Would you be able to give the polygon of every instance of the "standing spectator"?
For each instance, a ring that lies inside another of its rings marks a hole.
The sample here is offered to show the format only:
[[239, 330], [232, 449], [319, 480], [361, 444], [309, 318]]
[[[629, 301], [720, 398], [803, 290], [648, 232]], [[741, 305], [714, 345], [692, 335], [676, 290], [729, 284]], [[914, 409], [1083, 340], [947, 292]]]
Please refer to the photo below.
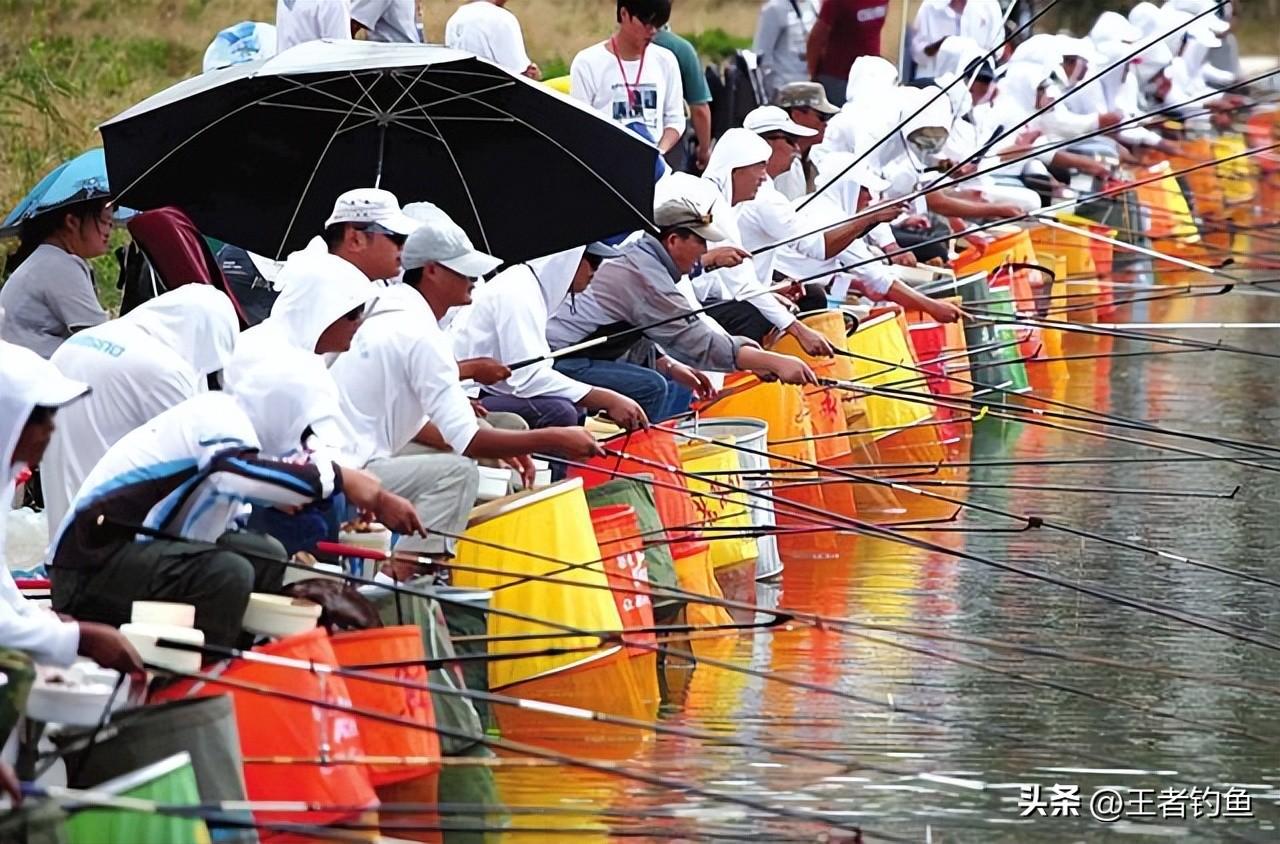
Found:
[[796, 138], [800, 153], [787, 172], [774, 177], [774, 186], [791, 201], [813, 192], [817, 176], [816, 163], [811, 160], [810, 151], [824, 140], [827, 122], [841, 110], [829, 101], [822, 86], [815, 82], [800, 81], [789, 84], [780, 89], [776, 97], [776, 103], [787, 112], [790, 119], [802, 127], [812, 130], [815, 134]]
[[936, 76], [935, 63], [938, 49], [947, 37], [961, 35], [974, 40], [984, 53], [993, 49], [1004, 40], [1004, 25], [999, 0], [924, 0], [915, 19], [910, 45], [911, 53], [916, 66], [914, 77], [932, 78]]
[[683, 96], [692, 126], [695, 167], [689, 168], [689, 144], [683, 141], [667, 155], [668, 164], [675, 170], [689, 170], [700, 172], [705, 169], [710, 155], [712, 129], [710, 104], [712, 97], [697, 51], [688, 40], [671, 31], [669, 25], [658, 32], [653, 39], [653, 43], [672, 52], [677, 60], [680, 76]]
[[346, 0], [350, 5], [350, 35], [354, 38], [362, 29], [368, 32], [368, 40], [382, 42], [411, 43], [421, 43], [423, 39], [417, 20], [415, 0]]
[[752, 48], [758, 58], [768, 98], [773, 99], [781, 88], [793, 82], [809, 81], [810, 75], [806, 59], [808, 38], [817, 20], [819, 4], [817, 0], [767, 0], [761, 10]]
[[276, 11], [276, 27], [277, 51], [282, 52], [294, 46], [314, 40], [349, 40], [351, 36], [351, 0], [277, 0]]
[[515, 15], [505, 8], [507, 0], [471, 0], [459, 8], [447, 21], [445, 29], [445, 43], [448, 47], [466, 51], [488, 60], [510, 71], [537, 80], [541, 79], [540, 69], [527, 54], [520, 25]]
[[849, 71], [855, 59], [863, 55], [880, 56], [880, 35], [887, 14], [888, 0], [825, 0], [808, 41], [806, 59], [811, 79], [820, 82], [826, 91], [828, 99], [837, 106], [844, 105]]
[[571, 66], [571, 95], [619, 123], [647, 136], [664, 155], [681, 139], [686, 123], [681, 98], [679, 67], [674, 55], [668, 49], [648, 49], [658, 30], [668, 22], [672, 0], [617, 0], [617, 29], [609, 39], [582, 50], [575, 57]]
[[0, 290], [0, 339], [31, 349], [47, 360], [63, 341], [77, 331], [105, 322], [109, 317], [98, 302], [89, 260], [107, 253], [112, 225], [112, 208], [106, 199], [93, 199], [46, 211], [23, 222], [20, 235], [20, 246], [8, 262], [12, 275]]

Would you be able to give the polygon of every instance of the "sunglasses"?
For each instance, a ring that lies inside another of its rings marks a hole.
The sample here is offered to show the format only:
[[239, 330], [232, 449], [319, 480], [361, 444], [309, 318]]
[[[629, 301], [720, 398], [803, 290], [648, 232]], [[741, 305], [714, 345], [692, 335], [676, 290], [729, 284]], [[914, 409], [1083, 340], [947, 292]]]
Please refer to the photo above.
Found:
[[761, 135], [764, 140], [771, 143], [775, 141], [782, 141], [793, 147], [799, 147], [798, 139], [783, 133]]
[[396, 233], [378, 224], [374, 223], [360, 228], [359, 230], [371, 234], [376, 234], [384, 236], [398, 246], [403, 247], [407, 239], [407, 235]]

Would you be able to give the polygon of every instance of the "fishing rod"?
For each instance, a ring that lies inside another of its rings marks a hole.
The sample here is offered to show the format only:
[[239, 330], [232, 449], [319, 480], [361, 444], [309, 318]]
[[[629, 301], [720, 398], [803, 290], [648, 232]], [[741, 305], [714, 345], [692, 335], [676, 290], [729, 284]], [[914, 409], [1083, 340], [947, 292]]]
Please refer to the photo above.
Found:
[[[1280, 588], [1279, 580], [1188, 557], [1126, 540], [1115, 538], [1045, 519], [1041, 516], [1031, 516], [988, 505], [956, 498], [916, 487], [855, 472], [845, 468], [826, 467], [835, 474], [894, 490], [916, 495], [1019, 522], [1038, 528], [1045, 528], [1156, 557], [1208, 570], [1247, 581]], [[771, 455], [776, 459], [811, 468], [819, 467], [819, 464], [783, 455]], [[761, 454], [757, 450], [735, 444], [719, 443], [722, 447], [751, 454]], [[871, 528], [881, 535], [893, 531], [843, 517], [857, 526]], [[703, 442], [715, 442], [705, 437], [679, 430], [680, 436]], [[1263, 644], [1272, 649], [1280, 650], [1280, 645], [1256, 640], [1253, 644]], [[1016, 571], [1020, 567], [1010, 567], [1005, 570]], [[1064, 585], [1067, 581], [1059, 581], [1057, 585]], [[998, 567], [1009, 565], [1002, 563]]]
[[[205, 672], [190, 672], [148, 664], [148, 670], [167, 675], [350, 715], [418, 731], [432, 732], [441, 736], [549, 761], [624, 779], [684, 795], [694, 795], [719, 803], [727, 803], [775, 817], [816, 823], [858, 836], [861, 830], [838, 819], [814, 815], [781, 806], [775, 806], [753, 798], [704, 788], [686, 780], [680, 780], [642, 770], [569, 755], [534, 745], [434, 724], [426, 724], [413, 719], [377, 710], [314, 699], [302, 694]], [[595, 720], [589, 711], [552, 703], [529, 700], [520, 707], [548, 714], [578, 717], [578, 713], [587, 713], [584, 720]], [[329, 673], [334, 667], [302, 660], [303, 669], [313, 673]], [[165, 640], [166, 646], [184, 650], [209, 646], [196, 646], [188, 643]], [[364, 682], [382, 682], [396, 679], [377, 674], [369, 674], [360, 678]], [[441, 686], [441, 692], [458, 693], [463, 690]], [[486, 694], [467, 689], [468, 694]]]
[[[268, 832], [305, 836], [317, 839], [368, 843], [368, 838], [350, 831], [314, 824], [286, 821], [265, 821], [235, 813], [236, 809], [215, 808], [203, 805], [162, 804], [155, 801], [98, 791], [77, 789], [24, 781], [19, 784], [24, 796], [49, 800], [70, 812], [95, 808], [190, 819], [203, 821], [209, 826], [220, 829], [262, 830]], [[370, 807], [363, 807], [360, 812], [370, 811]], [[231, 805], [237, 801], [225, 801]]]
[[851, 761], [812, 751], [775, 745], [765, 742], [740, 739], [724, 734], [666, 723], [660, 723], [588, 709], [509, 695], [405, 679], [388, 674], [356, 670], [306, 659], [297, 659], [230, 647], [197, 644], [159, 639], [156, 646], [227, 660], [236, 659], [250, 663], [306, 672], [413, 691], [423, 691], [460, 697], [470, 701], [504, 706], [576, 720], [693, 740], [713, 745], [762, 751], [773, 755], [833, 766], [843, 773], [857, 767], [865, 767], [878, 773], [896, 776], [909, 775], [905, 770], [881, 767], [861, 761]]
[[[172, 804], [98, 791], [22, 782], [23, 795], [51, 800], [69, 812], [95, 808], [204, 821], [207, 826], [219, 829], [258, 829], [327, 840], [370, 842], [368, 835], [357, 833], [407, 831], [480, 832], [511, 833], [512, 829], [504, 825], [489, 826], [465, 822], [459, 815], [531, 815], [678, 820], [690, 820], [672, 812], [604, 807], [573, 809], [565, 807], [464, 803], [378, 803], [376, 810], [379, 815], [439, 814], [456, 816], [439, 819], [434, 823], [418, 823], [340, 820], [322, 826], [288, 821], [267, 822], [245, 817], [243, 813], [268, 812], [280, 814], [325, 812], [358, 815], [370, 812], [372, 808], [337, 804], [312, 804], [299, 801], [265, 801], [233, 800], [188, 804]], [[521, 825], [517, 831], [528, 834], [540, 832], [601, 835], [599, 826], [577, 827], [556, 826], [542, 829]], [[719, 840], [736, 840], [728, 836], [703, 830], [700, 823], [697, 837]], [[609, 831], [611, 837], [625, 837], [648, 833], [625, 829]], [[290, 760], [289, 764], [307, 764], [310, 760]], [[782, 838], [787, 841], [812, 839]]]
[[[954, 78], [909, 116], [903, 119], [892, 129], [878, 139], [837, 175], [837, 177], [818, 189], [797, 206], [797, 211], [801, 210], [831, 183], [841, 178], [864, 160], [881, 146], [900, 132], [913, 120], [927, 110], [933, 103], [946, 96], [953, 87], [966, 78], [963, 69]], [[995, 58], [1002, 50], [1024, 32], [1030, 30], [1038, 20], [1055, 7], [1060, 0], [1050, 0], [1026, 21], [973, 64], [980, 66]], [[966, 87], [971, 84], [971, 80], [965, 82]]]
[[[945, 183], [937, 181], [928, 186], [893, 200], [870, 206], [857, 216], [828, 224], [798, 236], [765, 246], [751, 253], [754, 256], [848, 223], [881, 209], [926, 196], [938, 191], [956, 186], [1017, 164], [1037, 158], [1046, 152], [1067, 148], [1094, 137], [1106, 135], [1127, 127], [1138, 125], [1162, 114], [1219, 94], [1221, 90], [1199, 94], [1181, 103], [1123, 120], [1113, 126], [1089, 131], [1079, 135], [1034, 147], [1032, 152], [1022, 154], [1012, 159], [1000, 161], [985, 168], [979, 168], [972, 173], [958, 176]], [[1279, 67], [1238, 83], [1235, 88], [1258, 82], [1280, 73]], [[1074, 198], [1072, 204], [1097, 200], [1101, 195], [1086, 196]], [[1215, 166], [1221, 162], [1215, 160], [1203, 162], [1201, 166]], [[1274, 146], [1258, 147], [1257, 152], [1270, 151]], [[964, 166], [968, 160], [956, 166]], [[1190, 172], [1201, 167], [1187, 169]], [[1223, 162], [1235, 159], [1227, 158]]]
[[[1005, 483], [949, 480], [945, 479], [926, 479], [911, 481], [916, 486], [970, 489], [1025, 490], [1074, 494], [1137, 495], [1147, 495], [1158, 498], [1183, 498], [1217, 500], [1234, 500], [1241, 488], [1238, 484], [1228, 492], [1205, 490], [1156, 490], [1127, 487], [1106, 487], [1019, 483]], [[774, 489], [787, 489], [810, 486], [822, 486], [830, 484], [855, 484], [861, 482], [853, 479], [824, 479], [805, 481], [792, 481], [775, 485]]]
[[[1131, 430], [1138, 430], [1170, 437], [1189, 439], [1213, 445], [1251, 452], [1268, 451], [1280, 451], [1280, 446], [1236, 440], [1232, 438], [1204, 435], [1156, 425], [1147, 421], [1099, 411], [1079, 405], [1036, 395], [1032, 393], [1021, 393], [1001, 387], [989, 387], [1003, 395], [1020, 397], [1053, 407], [1063, 408], [1074, 413], [1062, 413], [1028, 409], [1036, 414], [1052, 418], [1111, 425]], [[931, 373], [927, 370], [904, 363], [896, 363], [896, 367], [912, 372], [931, 374], [936, 378], [971, 387], [988, 387], [985, 384], [945, 373]], [[883, 365], [891, 362], [858, 353], [837, 350], [837, 353], [855, 359]], [[1021, 409], [1014, 405], [1005, 405], [1013, 409]]]
[[[1217, 455], [1168, 443], [1160, 443], [1105, 431], [1073, 426], [1039, 417], [1054, 415], [1052, 412], [1006, 404], [999, 408], [993, 408], [989, 414], [992, 418], [1125, 443], [1156, 449], [1211, 458], [1239, 465], [1271, 471], [1280, 471], [1280, 466], [1269, 466], [1256, 460], [1273, 459], [1260, 456], [1256, 459], [1239, 455]], [[840, 389], [883, 396], [941, 408], [965, 410], [986, 403], [960, 396], [934, 397], [923, 396], [919, 393], [883, 387], [873, 388], [853, 382], [841, 382], [830, 379], [824, 379], [827, 383]], [[1106, 424], [1105, 420], [1089, 419], [1084, 421], [1093, 424]]]
[[[994, 668], [969, 660], [884, 640], [864, 633], [853, 633], [858, 637], [955, 663], [991, 671], [1021, 682], [1068, 692], [1102, 702], [1122, 705], [1132, 709], [1199, 728], [1219, 732], [1223, 732], [1265, 743], [1277, 743], [1276, 739], [1252, 733], [1246, 730], [1227, 726], [1208, 724], [1141, 704], [1073, 687], [1054, 681], [1040, 679], [1007, 670]], [[602, 588], [608, 590], [610, 586], [570, 581], [550, 576], [536, 576], [535, 579], [580, 588]], [[507, 574], [500, 570], [486, 569], [450, 564], [461, 570], [501, 575]], [[708, 600], [726, 608], [732, 603], [734, 609], [747, 609], [736, 602], [705, 596]], [[416, 687], [412, 682], [398, 681], [390, 685], [400, 685], [407, 688]], [[770, 612], [762, 607], [748, 605], [758, 614]], [[493, 703], [510, 703], [509, 701], [491, 700], [481, 697], [477, 699]], [[301, 664], [287, 667], [306, 667], [306, 663], [295, 661]], [[811, 761], [824, 761], [830, 764], [836, 764], [828, 759]], [[187, 646], [187, 649], [194, 650], [199, 646]], [[736, 743], [729, 746], [749, 746]], [[620, 726], [634, 726], [631, 724], [616, 724]], [[761, 745], [761, 749], [770, 750], [767, 746]], [[594, 720], [604, 720], [597, 716]]]
[[[1228, 726], [1208, 724], [1141, 704], [1112, 697], [1066, 685], [1058, 682], [1029, 677], [1008, 670], [992, 669], [996, 672], [1019, 681], [1080, 695], [1095, 700], [1121, 705], [1159, 717], [1184, 723], [1213, 732], [1226, 732], [1264, 743], [1276, 743], [1275, 739]], [[986, 665], [933, 651], [908, 646], [859, 633], [854, 635], [875, 640], [884, 645], [924, 654], [943, 660], [985, 669]], [[756, 612], [767, 612], [763, 607], [745, 606], [740, 602], [719, 598], [714, 602], [728, 609], [749, 609]], [[815, 617], [809, 622], [820, 628], [831, 623], [861, 626], [850, 620]], [[797, 620], [806, 621], [804, 613], [796, 613]]]
[[[552, 361], [675, 322], [688, 320], [732, 301], [742, 301], [795, 289], [806, 283], [882, 261], [923, 247], [945, 242], [1054, 212], [1072, 208], [1081, 203], [1134, 189], [1140, 185], [1178, 175], [1174, 172], [1112, 188], [1087, 196], [1078, 196], [1036, 211], [977, 224], [961, 231], [922, 241], [909, 248], [890, 249], [881, 254], [829, 269], [807, 277], [787, 280], [737, 299], [717, 301], [639, 326], [633, 326], [609, 334], [588, 338], [549, 353], [507, 364], [512, 371], [543, 362]], [[1272, 149], [1280, 148], [1279, 142], [1234, 154], [1215, 161], [1194, 165], [1181, 172], [1188, 172]], [[759, 254], [865, 216], [873, 211], [867, 210], [854, 217], [757, 250], [754, 254]], [[1235, 283], [1249, 285], [1248, 281], [1242, 280]], [[1001, 169], [1006, 163], [990, 170]]]
[[[1093, 194], [1080, 195], [1046, 207], [1007, 218], [1002, 218], [979, 223], [957, 232], [951, 232], [921, 241], [908, 248], [891, 249], [880, 255], [837, 267], [826, 269], [814, 275], [791, 280], [799, 285], [858, 268], [906, 253], [925, 246], [935, 245], [992, 229], [1070, 209], [1087, 202], [1126, 192], [1147, 184], [1228, 161], [1280, 147], [1280, 141], [1265, 146], [1254, 148], [1213, 161], [1194, 165], [1179, 171], [1163, 173], [1133, 182], [1128, 182], [1104, 189]], [[1238, 280], [1238, 284], [1248, 285], [1248, 280]], [[830, 225], [816, 231], [825, 231]], [[776, 245], [785, 245], [789, 240]]]
[[1089, 324], [1057, 320], [1029, 315], [1011, 317], [1005, 313], [975, 309], [962, 308], [975, 324], [1008, 325], [1017, 327], [1054, 329], [1070, 333], [1083, 334], [1213, 351], [1221, 351], [1255, 357], [1280, 360], [1280, 354], [1245, 348], [1217, 341], [1213, 343], [1187, 338], [1118, 329], [1103, 328]]

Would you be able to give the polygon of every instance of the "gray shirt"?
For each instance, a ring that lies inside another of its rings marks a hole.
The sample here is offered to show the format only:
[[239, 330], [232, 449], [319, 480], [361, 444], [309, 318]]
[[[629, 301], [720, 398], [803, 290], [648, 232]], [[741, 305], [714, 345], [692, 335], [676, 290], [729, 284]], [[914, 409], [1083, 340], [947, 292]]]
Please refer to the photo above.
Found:
[[[644, 326], [687, 313], [691, 307], [676, 285], [681, 275], [660, 241], [646, 233], [640, 240], [625, 249], [622, 257], [603, 263], [585, 293], [578, 296], [571, 308], [567, 302], [550, 320], [547, 335], [553, 349], [562, 348], [580, 341], [604, 325], [622, 323], [632, 327]], [[681, 362], [699, 369], [724, 372], [735, 372], [738, 349], [755, 343], [745, 338], [732, 336], [717, 326], [694, 315], [647, 329], [638, 335], [623, 359], [649, 365], [660, 350]]]
[[771, 100], [778, 90], [789, 83], [810, 80], [806, 59], [807, 40], [817, 18], [817, 4], [810, 0], [768, 0], [761, 10], [752, 48], [759, 58], [767, 92]]
[[104, 323], [109, 317], [98, 302], [89, 265], [85, 260], [46, 242], [38, 246], [0, 289], [0, 339], [31, 349], [47, 360], [72, 331]]

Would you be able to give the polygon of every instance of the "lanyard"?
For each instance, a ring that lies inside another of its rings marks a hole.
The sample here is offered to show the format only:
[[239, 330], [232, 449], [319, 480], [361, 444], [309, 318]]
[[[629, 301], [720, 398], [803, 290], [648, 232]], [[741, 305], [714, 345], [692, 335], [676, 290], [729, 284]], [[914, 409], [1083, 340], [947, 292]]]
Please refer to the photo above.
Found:
[[638, 68], [633, 82], [628, 81], [622, 60], [619, 55], [615, 37], [611, 37], [609, 42], [619, 70], [627, 96], [628, 109], [635, 108], [637, 101], [632, 89], [639, 86], [644, 67], [644, 63], [648, 45], [643, 49]]

